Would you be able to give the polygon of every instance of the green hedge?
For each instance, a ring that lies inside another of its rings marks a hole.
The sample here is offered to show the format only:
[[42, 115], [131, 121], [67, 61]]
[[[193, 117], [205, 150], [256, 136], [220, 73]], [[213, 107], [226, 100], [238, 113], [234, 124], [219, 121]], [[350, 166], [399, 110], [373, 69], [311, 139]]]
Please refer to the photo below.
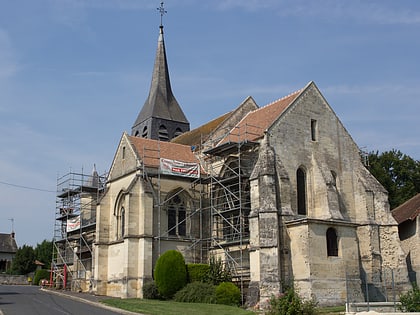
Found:
[[196, 282], [205, 282], [208, 273], [211, 267], [207, 264], [194, 264], [190, 263], [192, 264], [187, 264], [187, 274], [188, 278], [187, 278], [189, 283]]
[[196, 281], [188, 284], [183, 288], [176, 293], [174, 297], [174, 301], [178, 302], [197, 303], [201, 303], [214, 304], [216, 303], [215, 288], [216, 287], [211, 284]]
[[185, 261], [181, 253], [175, 250], [169, 250], [162, 254], [159, 258], [156, 263], [154, 275], [156, 286], [157, 284], [158, 291], [161, 296], [168, 299], [172, 298], [175, 293], [186, 285], [187, 279], [187, 273], [186, 268]]
[[50, 278], [50, 273], [48, 270], [42, 269], [40, 269], [36, 271], [33, 279], [33, 284], [36, 285], [40, 285], [41, 280], [46, 279], [48, 282]]
[[221, 304], [235, 306], [239, 306], [241, 303], [241, 293], [239, 288], [231, 282], [222, 282], [217, 286], [215, 291], [217, 302], [217, 304]]

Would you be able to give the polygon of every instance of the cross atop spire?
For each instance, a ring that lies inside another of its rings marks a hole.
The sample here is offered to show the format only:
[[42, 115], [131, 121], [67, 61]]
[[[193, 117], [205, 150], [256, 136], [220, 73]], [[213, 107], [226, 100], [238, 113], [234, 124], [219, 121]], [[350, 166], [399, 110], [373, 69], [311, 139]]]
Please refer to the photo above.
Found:
[[163, 0], [160, 4], [160, 8], [159, 6], [157, 9], [159, 12], [161, 17], [160, 22], [160, 26], [162, 29], [163, 25], [163, 15], [167, 13], [167, 12], [164, 7], [164, 3]]

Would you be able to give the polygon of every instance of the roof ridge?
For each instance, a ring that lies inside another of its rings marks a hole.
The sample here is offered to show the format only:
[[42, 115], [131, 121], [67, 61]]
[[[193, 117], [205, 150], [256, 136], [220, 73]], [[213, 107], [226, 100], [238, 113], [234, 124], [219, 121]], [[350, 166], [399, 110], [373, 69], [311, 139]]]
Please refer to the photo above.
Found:
[[302, 91], [304, 90], [302, 89], [300, 89], [295, 91], [291, 93], [290, 93], [287, 95], [282, 97], [267, 104], [259, 108], [260, 109], [261, 109], [274, 104], [281, 101], [286, 99], [294, 95], [298, 94]]

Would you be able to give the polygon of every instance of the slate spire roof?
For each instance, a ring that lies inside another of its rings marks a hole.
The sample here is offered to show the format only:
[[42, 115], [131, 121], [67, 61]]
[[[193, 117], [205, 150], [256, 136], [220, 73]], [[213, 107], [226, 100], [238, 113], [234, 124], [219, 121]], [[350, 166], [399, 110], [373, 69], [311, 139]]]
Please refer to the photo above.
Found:
[[136, 127], [140, 126], [147, 120], [153, 118], [170, 121], [173, 121], [190, 125], [186, 117], [172, 92], [170, 81], [165, 47], [164, 40], [163, 25], [160, 25], [160, 29], [157, 49], [154, 66], [151, 84], [148, 97], [145, 102], [132, 128], [132, 135], [135, 135]]
[[13, 232], [10, 234], [0, 233], [0, 253], [16, 253], [17, 249], [18, 249], [15, 238], [14, 239], [14, 234]]

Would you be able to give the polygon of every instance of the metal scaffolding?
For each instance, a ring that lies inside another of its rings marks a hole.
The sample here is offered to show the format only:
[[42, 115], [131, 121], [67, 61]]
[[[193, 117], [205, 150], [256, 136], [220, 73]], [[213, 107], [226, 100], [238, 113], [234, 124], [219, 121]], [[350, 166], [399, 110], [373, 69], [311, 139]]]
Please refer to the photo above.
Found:
[[78, 291], [87, 291], [91, 285], [92, 277], [93, 258], [92, 245], [95, 240], [96, 218], [96, 209], [97, 203], [103, 192], [106, 179], [105, 175], [99, 176], [95, 168], [91, 175], [80, 173], [70, 172], [63, 176], [57, 179], [57, 187], [53, 250], [51, 285], [56, 287]]
[[249, 250], [249, 223], [248, 218], [251, 208], [249, 179], [258, 154], [258, 142], [251, 141], [257, 134], [249, 132], [259, 127], [246, 125], [242, 127], [236, 127], [217, 139], [211, 139], [203, 146], [203, 153], [205, 157], [206, 165], [210, 214], [211, 221], [210, 226], [211, 245], [209, 249], [209, 254], [220, 258], [232, 275], [233, 279], [241, 289], [243, 296], [248, 286], [250, 279]]

